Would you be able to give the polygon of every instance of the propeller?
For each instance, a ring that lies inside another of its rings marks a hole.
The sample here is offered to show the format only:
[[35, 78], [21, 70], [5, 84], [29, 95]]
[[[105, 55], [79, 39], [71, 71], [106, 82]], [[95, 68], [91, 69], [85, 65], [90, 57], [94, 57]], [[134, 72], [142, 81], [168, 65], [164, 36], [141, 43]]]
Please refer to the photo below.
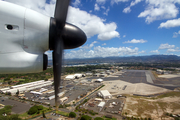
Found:
[[79, 28], [71, 24], [67, 23], [66, 22], [67, 13], [70, 0], [57, 0], [56, 3], [54, 18], [51, 18], [50, 22], [49, 39], [49, 46], [50, 50], [53, 50], [52, 57], [53, 55], [53, 64], [54, 80], [55, 98], [56, 111], [57, 110], [58, 110], [59, 101], [59, 97], [58, 95], [59, 91], [59, 87], [61, 83], [62, 62], [63, 50], [66, 49], [72, 49], [78, 47], [82, 45], [86, 42], [87, 38], [84, 32]]

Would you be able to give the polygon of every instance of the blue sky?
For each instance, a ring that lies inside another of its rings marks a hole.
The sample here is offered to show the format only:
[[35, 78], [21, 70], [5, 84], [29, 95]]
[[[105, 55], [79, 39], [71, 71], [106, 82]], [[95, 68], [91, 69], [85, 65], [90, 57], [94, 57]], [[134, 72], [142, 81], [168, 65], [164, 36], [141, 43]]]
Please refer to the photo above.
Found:
[[[132, 56], [153, 55], [155, 54], [180, 55], [180, 19], [179, 10], [180, 4], [180, 0], [72, 0], [69, 9], [68, 13], [67, 22], [74, 24], [81, 28], [86, 34], [88, 38], [86, 43], [82, 46], [78, 48], [70, 50], [65, 50], [65, 58], [87, 58], [98, 57], [121, 56]], [[6, 0], [29, 8], [37, 11], [48, 16], [53, 16], [54, 12], [55, 0], [15, 0]], [[51, 51], [46, 52], [51, 60]]]

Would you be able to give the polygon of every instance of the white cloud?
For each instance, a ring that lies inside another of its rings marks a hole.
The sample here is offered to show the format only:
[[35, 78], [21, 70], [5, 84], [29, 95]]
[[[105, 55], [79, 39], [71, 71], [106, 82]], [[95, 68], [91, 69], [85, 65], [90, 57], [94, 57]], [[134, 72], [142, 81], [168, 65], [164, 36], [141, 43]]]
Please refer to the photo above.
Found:
[[105, 0], [96, 0], [97, 3], [102, 4], [100, 3], [105, 3], [107, 1]]
[[73, 2], [72, 4], [76, 7], [77, 7], [81, 4], [80, 0], [75, 0], [74, 4]]
[[159, 49], [172, 49], [176, 46], [174, 45], [170, 45], [167, 43], [165, 44], [161, 44], [159, 47]]
[[123, 35], [123, 38], [127, 37], [125, 36], [127, 35]]
[[89, 45], [85, 45], [80, 47], [80, 48], [85, 49], [91, 49], [94, 45], [95, 44], [99, 42], [95, 41], [93, 42]]
[[[95, 35], [97, 35], [116, 33], [120, 34], [116, 31], [117, 27], [116, 23], [112, 22], [108, 23], [105, 23], [105, 20], [98, 17], [99, 16], [92, 15], [88, 13], [85, 11], [81, 10], [78, 8], [73, 7], [69, 6], [68, 14], [67, 18], [67, 22], [71, 23], [77, 26], [83, 30], [86, 34], [88, 38], [89, 38]], [[16, 4], [17, 4], [21, 5], [39, 12], [46, 15], [50, 16], [54, 16], [54, 12], [56, 0], [51, 0], [49, 4], [46, 3], [46, 0], [38, 0], [34, 1], [30, 0], [5, 0]], [[114, 36], [108, 38], [111, 38], [117, 37], [116, 35]]]
[[[71, 7], [69, 7], [69, 13], [67, 19], [68, 22], [73, 24], [77, 26], [83, 30], [86, 34], [88, 38], [89, 38], [95, 35], [98, 35], [98, 39], [103, 40], [108, 40], [115, 37], [119, 37], [119, 33], [116, 31], [117, 27], [116, 23], [113, 22], [109, 23], [103, 23], [106, 21], [94, 15], [92, 15], [88, 13], [77, 8]], [[104, 36], [107, 36], [107, 38], [104, 38]]]
[[168, 49], [167, 51], [168, 53], [173, 52], [180, 52], [180, 50], [178, 49]]
[[120, 2], [128, 2], [130, 0], [111, 0], [111, 5], [115, 4], [114, 3], [118, 4]]
[[126, 7], [123, 11], [125, 13], [130, 13], [131, 11], [130, 7]]
[[180, 33], [180, 29], [178, 32], [174, 32], [173, 34], [173, 38], [177, 38]]
[[144, 0], [134, 0], [136, 1], [132, 1], [130, 5], [131, 6], [126, 7], [123, 11], [125, 13], [130, 13], [131, 11], [131, 7], [137, 4], [142, 1]]
[[45, 54], [48, 55], [48, 60], [52, 60], [52, 51], [46, 51]]
[[110, 8], [106, 9], [106, 11], [102, 14], [105, 14], [107, 17], [109, 10], [110, 12]]
[[99, 4], [95, 4], [94, 9], [95, 11], [99, 11], [100, 9], [101, 8], [97, 5]]
[[146, 11], [141, 12], [138, 17], [144, 17], [146, 18], [146, 22], [149, 23], [150, 23], [156, 20], [169, 19], [177, 17], [178, 13], [179, 13], [178, 9], [179, 8], [175, 6], [177, 2], [178, 4], [180, 3], [179, 0], [146, 0], [147, 5], [148, 4], [145, 10]]
[[157, 28], [165, 28], [178, 27], [180, 26], [180, 18], [177, 19], [169, 20], [160, 24], [161, 25]]
[[103, 46], [107, 44], [105, 43], [102, 44]]
[[153, 50], [149, 52], [153, 53], [157, 53], [155, 54], [161, 53], [157, 50]]
[[143, 54], [147, 52], [143, 50], [138, 53]]
[[29, 8], [41, 13], [48, 16], [54, 16], [54, 12], [56, 0], [51, 0], [49, 4], [46, 3], [46, 0], [4, 0], [6, 1], [17, 4], [22, 6], [26, 6], [24, 7]]
[[88, 50], [86, 50], [80, 49], [76, 51], [75, 50], [71, 50], [70, 52], [65, 54], [65, 58], [67, 59], [68, 58], [86, 58], [101, 57], [119, 56], [132, 55], [138, 55], [139, 53], [138, 49], [139, 50], [136, 46], [134, 49], [127, 47], [121, 47], [117, 48], [111, 47], [105, 47], [97, 46], [96, 48], [95, 46], [93, 50], [86, 51]]
[[125, 43], [144, 43], [148, 41], [146, 40], [141, 39], [139, 40], [134, 39], [130, 41], [129, 40], [124, 42]]
[[119, 33], [116, 31], [113, 31], [109, 32], [105, 32], [98, 35], [98, 39], [103, 40], [109, 40], [116, 37], [120, 37]]
[[105, 10], [106, 9], [105, 6], [101, 6], [101, 8]]
[[93, 47], [95, 43], [99, 43], [96, 41], [95, 41], [91, 43], [90, 46], [91, 47]]

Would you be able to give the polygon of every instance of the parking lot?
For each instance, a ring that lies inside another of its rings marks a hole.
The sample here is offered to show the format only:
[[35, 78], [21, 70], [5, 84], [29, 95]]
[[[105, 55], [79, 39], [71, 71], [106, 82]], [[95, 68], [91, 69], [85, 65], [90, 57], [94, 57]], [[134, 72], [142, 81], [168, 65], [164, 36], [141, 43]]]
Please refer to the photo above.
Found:
[[[65, 80], [64, 83], [64, 87], [60, 87], [60, 92], [64, 92], [63, 96], [62, 96], [59, 98], [68, 97], [68, 99], [62, 103], [69, 104], [70, 102], [70, 104], [74, 103], [71, 101], [77, 100], [84, 96], [89, 92], [90, 92], [95, 89], [102, 84], [100, 83], [95, 83], [90, 80], [88, 79], [90, 78], [80, 78], [82, 79], [69, 80]], [[54, 86], [52, 85], [44, 87], [43, 88], [48, 90], [42, 93], [44, 94], [39, 95], [37, 94], [31, 94], [30, 91], [25, 93], [25, 97], [30, 100], [35, 101], [42, 103], [51, 104], [53, 106], [55, 105], [55, 101], [54, 98], [49, 100], [49, 97], [54, 95]], [[32, 91], [40, 92], [40, 89], [36, 89]]]
[[0, 104], [7, 105], [9, 105], [13, 106], [12, 109], [12, 113], [21, 114], [27, 111], [28, 111], [31, 106], [29, 104], [23, 103], [13, 100], [12, 100], [7, 97], [0, 97]]

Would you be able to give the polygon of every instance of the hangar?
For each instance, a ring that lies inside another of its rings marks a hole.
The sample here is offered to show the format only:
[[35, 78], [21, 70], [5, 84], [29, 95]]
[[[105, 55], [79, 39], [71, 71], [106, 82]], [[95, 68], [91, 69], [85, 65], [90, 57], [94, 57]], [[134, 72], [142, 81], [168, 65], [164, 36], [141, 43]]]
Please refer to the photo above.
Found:
[[98, 96], [99, 96], [105, 99], [109, 99], [113, 97], [112, 96], [109, 92], [108, 90], [102, 90], [98, 92]]

